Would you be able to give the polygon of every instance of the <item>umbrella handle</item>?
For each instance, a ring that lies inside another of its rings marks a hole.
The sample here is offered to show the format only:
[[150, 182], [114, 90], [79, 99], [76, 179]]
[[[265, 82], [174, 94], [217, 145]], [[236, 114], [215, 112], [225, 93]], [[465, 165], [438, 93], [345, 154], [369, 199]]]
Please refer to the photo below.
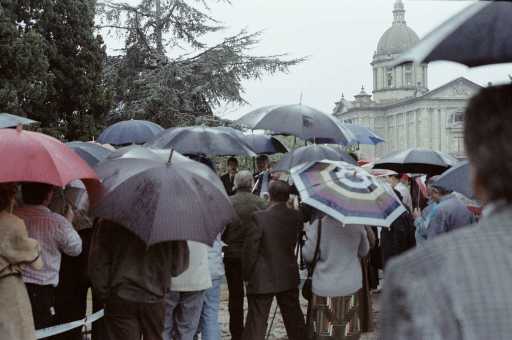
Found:
[[168, 166], [171, 165], [172, 158], [174, 153], [174, 149], [171, 149], [171, 150], [168, 162], [167, 163]]

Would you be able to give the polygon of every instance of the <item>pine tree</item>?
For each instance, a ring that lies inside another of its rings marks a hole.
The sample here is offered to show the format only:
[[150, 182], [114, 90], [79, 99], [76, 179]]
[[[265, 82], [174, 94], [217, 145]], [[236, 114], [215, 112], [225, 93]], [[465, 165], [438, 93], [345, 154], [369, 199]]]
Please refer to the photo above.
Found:
[[[166, 126], [189, 124], [193, 117], [204, 115], [212, 115], [212, 109], [224, 103], [244, 103], [242, 81], [248, 79], [257, 79], [266, 74], [281, 72], [287, 72], [290, 67], [303, 61], [304, 59], [294, 59], [284, 60], [285, 55], [263, 56], [250, 56], [249, 51], [260, 41], [261, 32], [251, 33], [243, 31], [235, 35], [224, 38], [222, 42], [214, 46], [208, 46], [201, 40], [206, 34], [224, 29], [221, 24], [208, 14], [208, 7], [206, 1], [177, 0], [144, 0], [137, 6], [110, 1], [98, 3], [101, 20], [100, 27], [111, 29], [124, 35], [126, 42], [123, 56], [109, 59], [107, 73], [115, 92], [116, 107], [112, 112], [112, 119], [141, 118], [150, 119]], [[174, 57], [169, 57], [166, 51], [176, 51], [182, 49], [192, 49], [196, 53]]]

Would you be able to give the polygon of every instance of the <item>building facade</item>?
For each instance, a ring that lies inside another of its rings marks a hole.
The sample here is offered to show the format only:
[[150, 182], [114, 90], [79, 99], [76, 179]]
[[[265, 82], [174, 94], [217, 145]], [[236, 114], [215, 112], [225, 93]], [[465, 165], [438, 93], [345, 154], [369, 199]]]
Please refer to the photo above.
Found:
[[394, 5], [392, 25], [380, 38], [371, 63], [373, 74], [373, 92], [369, 95], [363, 87], [360, 93], [354, 96], [353, 102], [342, 97], [335, 105], [333, 114], [342, 121], [367, 126], [387, 141], [376, 146], [361, 146], [359, 152], [361, 158], [371, 160], [381, 157], [390, 152], [402, 150], [413, 147], [427, 148], [444, 152], [459, 158], [464, 158], [463, 129], [464, 111], [468, 101], [481, 87], [465, 78], [458, 78], [433, 90], [428, 90], [428, 65], [410, 63], [397, 66], [393, 65], [394, 60], [402, 53], [416, 44], [419, 40], [417, 34], [406, 24], [404, 6], [401, 0], [397, 0]]

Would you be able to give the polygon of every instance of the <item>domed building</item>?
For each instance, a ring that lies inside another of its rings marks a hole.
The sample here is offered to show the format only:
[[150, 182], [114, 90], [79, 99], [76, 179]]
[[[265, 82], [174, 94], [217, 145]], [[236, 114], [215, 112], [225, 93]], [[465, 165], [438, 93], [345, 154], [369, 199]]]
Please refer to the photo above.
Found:
[[373, 74], [373, 94], [368, 94], [364, 88], [350, 101], [342, 97], [335, 105], [334, 113], [340, 120], [369, 127], [387, 141], [376, 146], [361, 146], [359, 152], [361, 157], [372, 160], [391, 152], [414, 147], [424, 147], [449, 153], [460, 158], [464, 157], [462, 133], [463, 113], [468, 99], [479, 90], [480, 86], [464, 78], [458, 78], [432, 91], [428, 90], [428, 65], [409, 63], [397, 66], [392, 64], [398, 56], [419, 42], [419, 37], [412, 28], [407, 25], [405, 18], [406, 11], [402, 0], [396, 0], [392, 13], [393, 19], [391, 27], [386, 30], [378, 41], [371, 63]]

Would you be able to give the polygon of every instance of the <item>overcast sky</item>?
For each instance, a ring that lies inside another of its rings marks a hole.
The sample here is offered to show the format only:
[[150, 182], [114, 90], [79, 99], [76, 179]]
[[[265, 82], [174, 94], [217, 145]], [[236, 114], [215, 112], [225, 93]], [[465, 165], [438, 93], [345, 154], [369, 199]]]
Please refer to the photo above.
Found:
[[[252, 53], [258, 55], [287, 53], [292, 57], [309, 56], [308, 61], [291, 69], [290, 73], [266, 77], [258, 81], [246, 81], [244, 85], [246, 98], [251, 105], [216, 108], [216, 113], [225, 118], [235, 118], [251, 110], [265, 105], [298, 103], [302, 92], [302, 103], [331, 113], [335, 102], [344, 94], [347, 99], [359, 92], [362, 85], [370, 92], [373, 83], [370, 63], [380, 37], [391, 25], [394, 0], [231, 0], [232, 4], [211, 2], [211, 15], [225, 24], [229, 28], [221, 34], [214, 34], [206, 38], [206, 42], [213, 44], [219, 41], [222, 35], [233, 34], [246, 27], [249, 31], [264, 30], [262, 42]], [[421, 37], [472, 2], [466, 1], [404, 0], [407, 24]], [[461, 75], [481, 85], [508, 81], [508, 74], [512, 74], [512, 64], [499, 65], [469, 69], [454, 63], [438, 62], [429, 65], [429, 89], [433, 89]], [[109, 49], [119, 47], [122, 42], [112, 36], [104, 38]], [[139, 1], [129, 0], [133, 5]]]

